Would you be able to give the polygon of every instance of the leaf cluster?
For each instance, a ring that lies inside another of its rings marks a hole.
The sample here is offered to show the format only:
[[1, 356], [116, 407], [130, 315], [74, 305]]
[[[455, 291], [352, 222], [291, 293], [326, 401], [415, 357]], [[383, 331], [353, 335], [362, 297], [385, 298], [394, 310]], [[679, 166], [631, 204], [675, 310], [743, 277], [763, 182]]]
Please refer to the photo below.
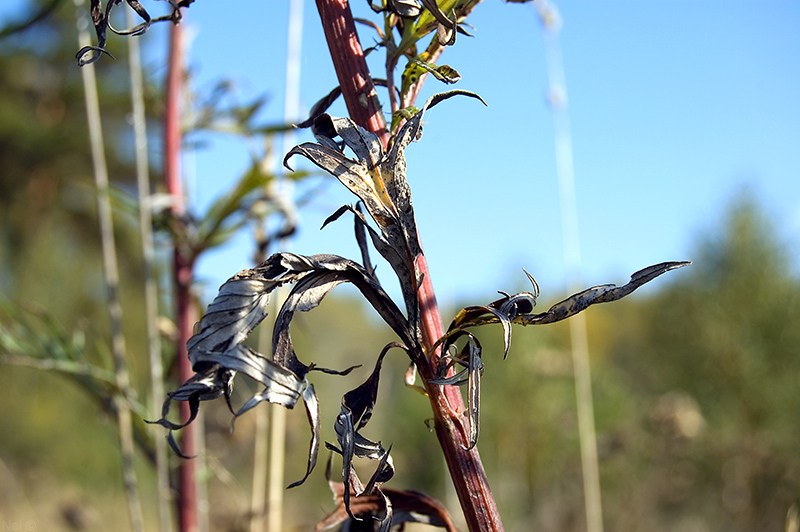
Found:
[[[425, 110], [454, 95], [479, 96], [463, 90], [433, 95], [419, 111], [402, 125], [385, 152], [378, 137], [347, 119], [322, 115], [313, 120], [317, 143], [304, 143], [290, 150], [284, 161], [300, 154], [335, 177], [359, 199], [370, 219], [358, 208], [343, 205], [325, 223], [329, 223], [348, 211], [354, 215], [363, 264], [332, 254], [305, 256], [279, 252], [255, 268], [240, 272], [223, 285], [187, 346], [195, 375], [169, 396], [159, 423], [172, 431], [183, 427], [195, 418], [201, 401], [224, 396], [234, 417], [266, 401], [292, 409], [302, 397], [312, 432], [306, 476], [291, 486], [302, 483], [315, 466], [320, 436], [319, 404], [308, 374], [315, 370], [344, 375], [354, 368], [337, 371], [299, 360], [290, 335], [290, 324], [296, 312], [315, 309], [330, 290], [342, 283], [352, 283], [399, 338], [386, 346], [379, 355], [373, 372], [364, 383], [344, 395], [334, 426], [338, 444], [326, 443], [327, 447], [342, 456], [342, 501], [349, 518], [358, 519], [351, 509], [351, 497], [377, 497], [381, 510], [373, 513], [382, 530], [388, 530], [392, 522], [392, 502], [380, 486], [395, 474], [389, 450], [362, 435], [375, 405], [382, 361], [389, 350], [396, 347], [407, 353], [411, 364], [405, 383], [413, 386], [415, 372], [421, 373], [424, 387], [469, 384], [470, 448], [476, 444], [478, 436], [481, 359], [481, 345], [468, 328], [499, 322], [504, 330], [504, 352], [508, 353], [512, 322], [524, 325], [557, 322], [581, 311], [593, 304], [618, 300], [664, 272], [688, 264], [679, 262], [659, 264], [635, 273], [626, 286], [605, 285], [589, 289], [558, 303], [543, 313], [533, 314], [538, 288], [529, 274], [535, 290], [505, 297], [486, 306], [466, 308], [457, 315], [449, 330], [429, 352], [422, 343], [419, 293], [423, 274], [418, 265], [422, 255], [406, 173], [404, 152], [409, 143], [420, 138]], [[241, 344], [266, 316], [268, 297], [284, 284], [293, 286], [275, 321], [271, 359]], [[405, 312], [385, 293], [370, 262], [368, 241], [390, 265], [401, 286]], [[229, 404], [235, 372], [244, 373], [265, 387], [236, 409]], [[185, 424], [167, 421], [171, 400], [188, 401], [192, 415]], [[366, 482], [361, 481], [353, 464], [355, 457], [378, 462], [374, 472]], [[429, 367], [440, 344], [445, 353], [433, 375]], [[461, 337], [468, 341], [462, 351], [452, 351]], [[461, 364], [465, 369], [453, 375], [452, 368]], [[348, 148], [355, 157], [345, 155]]]

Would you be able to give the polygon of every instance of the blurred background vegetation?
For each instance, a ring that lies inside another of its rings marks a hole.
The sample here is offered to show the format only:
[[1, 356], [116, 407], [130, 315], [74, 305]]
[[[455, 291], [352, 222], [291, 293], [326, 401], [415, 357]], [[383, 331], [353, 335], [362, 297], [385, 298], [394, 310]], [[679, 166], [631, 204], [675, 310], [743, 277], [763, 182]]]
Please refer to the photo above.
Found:
[[[800, 495], [800, 283], [774, 220], [744, 191], [730, 206], [724, 219], [711, 221], [690, 254], [693, 266], [661, 280], [643, 294], [588, 311], [603, 503], [608, 531], [668, 530], [692, 532], [782, 530]], [[73, 61], [77, 42], [70, 9], [3, 41], [0, 53], [0, 373], [0, 531], [32, 522], [37, 530], [127, 530], [117, 431], [109, 399], [114, 392], [109, 335], [80, 72]], [[583, 499], [568, 330], [565, 324], [546, 328], [516, 329], [509, 360], [502, 361], [499, 330], [480, 331], [486, 350], [480, 450], [508, 531], [583, 531]], [[115, 216], [126, 332], [134, 387], [144, 404], [148, 385], [140, 245], [135, 213], [123, 198], [134, 193], [126, 61], [98, 62], [103, 117], [113, 186], [120, 190]], [[322, 401], [323, 438], [335, 441], [331, 426], [342, 394], [364, 380], [380, 347], [393, 338], [347, 289], [335, 291], [315, 312], [295, 318], [294, 332], [302, 357], [337, 369], [361, 362], [365, 367], [346, 377], [320, 376], [314, 382]], [[424, 422], [429, 414], [427, 400], [403, 386], [404, 357], [388, 356], [370, 436], [393, 446], [397, 474], [390, 487], [428, 491], [458, 513], [437, 441]], [[246, 530], [254, 432], [252, 414], [244, 415], [230, 433], [231, 416], [222, 401], [206, 404], [207, 484], [212, 530]], [[320, 466], [309, 481], [286, 494], [285, 530], [308, 530], [334, 507]], [[155, 419], [160, 405], [147, 405], [135, 414], [141, 445], [136, 465], [147, 523], [155, 523], [155, 479], [148, 453], [153, 441], [140, 419]], [[309, 434], [303, 411], [288, 415], [286, 479], [302, 477]], [[173, 344], [170, 340], [169, 252], [160, 248], [167, 389], [175, 389]], [[147, 87], [150, 113], [158, 115], [161, 87], [150, 75]], [[237, 405], [255, 389], [248, 381], [237, 381]], [[543, 308], [561, 298], [544, 290]], [[153, 160], [153, 183], [158, 182], [157, 160]], [[88, 364], [98, 371], [86, 376]], [[446, 321], [454, 309], [443, 309]]]

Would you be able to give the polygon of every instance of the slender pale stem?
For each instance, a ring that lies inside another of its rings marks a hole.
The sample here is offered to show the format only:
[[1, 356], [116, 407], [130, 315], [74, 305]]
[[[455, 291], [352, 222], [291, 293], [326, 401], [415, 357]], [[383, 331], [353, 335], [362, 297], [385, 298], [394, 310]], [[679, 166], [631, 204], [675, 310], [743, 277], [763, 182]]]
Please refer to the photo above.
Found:
[[[152, 213], [145, 110], [141, 56], [139, 40], [135, 38], [127, 39], [129, 54], [129, 66], [136, 161], [136, 170], [139, 199], [139, 216], [143, 263], [143, 275], [145, 294], [145, 315], [147, 331], [151, 389], [151, 406], [153, 413], [158, 413], [164, 396], [163, 372], [160, 337], [157, 324], [158, 314], [158, 297], [157, 284], [154, 271], [155, 256], [152, 226]], [[172, 529], [171, 513], [170, 508], [172, 497], [169, 485], [169, 478], [167, 446], [159, 426], [152, 424], [151, 429], [155, 446], [159, 518], [159, 530], [166, 532]], [[135, 22], [134, 11], [129, 8], [126, 12], [129, 26], [133, 26]]]
[[278, 532], [282, 531], [283, 511], [283, 494], [286, 487], [284, 472], [285, 458], [286, 428], [286, 408], [274, 407], [271, 409], [270, 424], [270, 455], [269, 460], [270, 466], [268, 484], [268, 505], [267, 528], [268, 532]]
[[[249, 532], [262, 532], [264, 528], [265, 505], [266, 497], [267, 467], [269, 410], [265, 405], [255, 411], [255, 432], [252, 487], [250, 504], [249, 527]], [[265, 323], [259, 331], [258, 340], [258, 351], [262, 353], [269, 352], [271, 336]], [[274, 312], [270, 312], [271, 317]]]
[[[421, 254], [415, 258], [417, 269], [424, 277], [419, 292], [419, 303], [423, 341], [426, 351], [431, 354], [428, 363], [419, 368], [420, 375], [425, 383], [433, 411], [437, 436], [443, 451], [470, 532], [502, 531], [503, 527], [476, 446], [467, 452], [468, 438], [465, 422], [463, 400], [458, 387], [433, 385], [428, 382], [434, 375], [438, 354], [432, 351], [432, 347], [443, 334], [441, 319], [425, 257]], [[351, 119], [363, 127], [378, 134], [386, 146], [388, 136], [367, 65], [360, 46], [347, 0], [316, 0], [329, 48]], [[411, 105], [414, 101], [403, 101], [404, 106]]]
[[[123, 479], [132, 531], [139, 532], [144, 529], [141, 505], [138, 492], [137, 479], [134, 467], [135, 452], [130, 401], [131, 393], [126, 358], [126, 344], [122, 329], [122, 309], [119, 298], [119, 277], [110, 198], [108, 172], [104, 149], [103, 134], [101, 124], [98, 93], [94, 65], [90, 64], [81, 68], [83, 80], [93, 166], [97, 193], [97, 203], [107, 300], [111, 329], [112, 355], [117, 385], [119, 392], [115, 397], [122, 461]], [[79, 45], [83, 47], [89, 44], [87, 11], [82, 0], [74, 0], [78, 13]]]
[[[568, 274], [568, 288], [575, 293], [582, 285], [580, 280], [581, 260], [572, 148], [566, 92], [566, 85], [559, 39], [560, 18], [553, 5], [545, 2], [536, 5], [544, 27], [545, 46], [553, 114], [557, 172], [561, 204], [565, 263]], [[603, 517], [592, 390], [588, 340], [585, 314], [579, 314], [569, 319], [573, 360], [573, 368], [576, 391], [577, 413], [584, 491], [587, 532], [603, 532]]]

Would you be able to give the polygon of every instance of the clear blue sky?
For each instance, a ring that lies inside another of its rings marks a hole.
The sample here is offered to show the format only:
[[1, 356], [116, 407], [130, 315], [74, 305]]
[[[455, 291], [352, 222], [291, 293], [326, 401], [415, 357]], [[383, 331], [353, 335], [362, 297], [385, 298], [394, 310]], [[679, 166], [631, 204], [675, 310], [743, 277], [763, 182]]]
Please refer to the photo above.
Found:
[[[754, 194], [765, 205], [791, 246], [796, 265], [800, 257], [800, 2], [690, 1], [669, 0], [582, 2], [565, 0], [556, 3], [563, 20], [561, 40], [569, 101], [584, 284], [624, 283], [635, 270], [660, 261], [690, 259], [694, 237], [718, 223], [727, 204], [740, 193]], [[461, 38], [440, 59], [462, 73], [457, 87], [477, 92], [490, 104], [487, 108], [470, 99], [452, 99], [427, 114], [424, 138], [407, 149], [409, 177], [420, 230], [440, 302], [446, 305], [467, 297], [475, 303], [492, 301], [496, 291], [524, 288], [523, 266], [538, 279], [545, 300], [563, 296], [566, 288], [551, 112], [545, 100], [548, 84], [541, 27], [532, 7], [486, 0], [470, 16], [475, 38]], [[222, 9], [219, 2], [197, 0], [185, 17], [193, 32], [190, 63], [198, 85], [205, 86], [222, 77], [233, 79], [243, 100], [265, 92], [271, 97], [264, 118], [278, 121], [282, 117], [287, 7], [284, 1], [239, 0]], [[321, 221], [337, 207], [355, 199], [340, 187], [330, 186], [325, 195], [303, 211], [301, 232], [290, 246], [297, 253], [331, 252], [358, 259], [349, 219], [320, 230]], [[247, 149], [239, 142], [217, 137], [210, 148], [191, 157], [197, 203], [203, 205], [231, 183], [249, 163]], [[301, 98], [305, 109], [337, 84], [313, 1], [305, 1]], [[211, 290], [251, 260], [250, 236], [243, 236], [223, 252], [202, 262], [199, 272]], [[375, 19], [364, 0], [351, 1], [356, 15]], [[429, 78], [424, 97], [446, 87]], [[394, 288], [388, 266], [378, 269], [385, 285]], [[163, 31], [146, 36], [155, 47], [165, 42]], [[364, 46], [374, 42], [371, 30], [359, 28]], [[375, 76], [383, 77], [379, 61], [374, 61]], [[155, 15], [157, 2], [143, 2]], [[331, 113], [345, 115], [342, 103]], [[123, 45], [112, 37], [111, 48]]]

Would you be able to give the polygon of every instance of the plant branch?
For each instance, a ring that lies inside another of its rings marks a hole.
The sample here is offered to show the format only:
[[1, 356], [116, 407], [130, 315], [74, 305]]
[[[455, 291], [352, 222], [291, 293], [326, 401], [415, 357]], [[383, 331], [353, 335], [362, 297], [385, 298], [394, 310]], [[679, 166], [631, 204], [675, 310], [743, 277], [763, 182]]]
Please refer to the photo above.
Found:
[[[434, 376], [439, 354], [432, 348], [444, 333], [436, 299], [424, 254], [419, 254], [415, 259], [417, 270], [423, 277], [419, 292], [419, 303], [423, 343], [428, 356], [428, 364], [418, 368], [427, 389], [434, 415], [436, 430], [470, 532], [502, 531], [503, 527], [476, 447], [468, 451], [469, 442], [463, 416], [464, 406], [460, 390], [454, 386], [442, 386], [428, 383]], [[378, 134], [385, 147], [388, 136], [366, 62], [360, 47], [347, 0], [317, 0], [317, 5], [342, 91], [351, 119], [364, 128]], [[404, 106], [411, 105], [414, 101], [403, 101]]]

